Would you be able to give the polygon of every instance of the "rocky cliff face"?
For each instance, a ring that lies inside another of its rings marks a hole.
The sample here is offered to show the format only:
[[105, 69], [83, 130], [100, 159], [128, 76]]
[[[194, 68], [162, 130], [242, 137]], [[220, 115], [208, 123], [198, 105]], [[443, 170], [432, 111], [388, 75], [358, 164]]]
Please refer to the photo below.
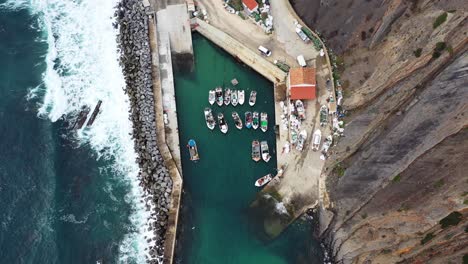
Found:
[[296, 11], [310, 27], [321, 32], [330, 47], [338, 56], [338, 64], [345, 95], [344, 108], [351, 111], [346, 120], [345, 136], [334, 150], [334, 156], [327, 161], [327, 192], [321, 216], [322, 236], [328, 241], [336, 262], [349, 263], [461, 263], [463, 256], [468, 253], [468, 161], [468, 43], [467, 6], [465, 1], [373, 1], [369, 0], [319, 1], [293, 0]]

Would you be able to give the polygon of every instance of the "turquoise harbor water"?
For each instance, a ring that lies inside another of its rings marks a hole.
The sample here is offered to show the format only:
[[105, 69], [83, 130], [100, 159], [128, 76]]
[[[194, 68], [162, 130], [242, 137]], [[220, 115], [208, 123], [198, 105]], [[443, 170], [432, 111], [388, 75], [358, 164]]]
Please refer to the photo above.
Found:
[[[199, 35], [194, 35], [193, 44], [195, 55], [195, 70], [192, 74], [180, 73], [175, 75], [176, 94], [183, 165], [184, 189], [183, 206], [177, 263], [204, 264], [216, 263], [231, 264], [250, 264], [321, 263], [319, 246], [316, 241], [311, 240], [312, 232], [310, 224], [300, 221], [289, 228], [276, 240], [268, 242], [260, 240], [258, 231], [251, 223], [248, 213], [248, 206], [254, 199], [259, 190], [254, 184], [256, 179], [268, 173], [275, 173], [276, 163], [276, 149], [274, 127], [273, 84], [258, 75], [251, 69], [237, 62], [230, 56]], [[232, 87], [230, 80], [237, 77], [239, 84], [236, 88], [246, 90], [247, 99], [243, 106], [211, 106], [214, 114], [222, 112], [228, 120], [229, 132], [224, 136], [217, 127], [212, 131], [207, 128], [204, 120], [203, 109], [208, 105], [208, 91], [219, 85]], [[249, 130], [245, 128], [239, 131], [233, 124], [231, 113], [236, 110], [243, 119], [245, 111], [267, 111], [269, 115], [269, 126], [266, 134], [259, 130]], [[268, 164], [262, 161], [256, 163], [251, 160], [251, 143], [253, 139], [268, 140], [270, 151], [273, 157]], [[188, 152], [184, 146], [190, 138], [196, 139], [201, 159], [198, 163], [190, 162]], [[253, 88], [258, 92], [256, 105], [252, 108], [248, 104], [248, 96]]]

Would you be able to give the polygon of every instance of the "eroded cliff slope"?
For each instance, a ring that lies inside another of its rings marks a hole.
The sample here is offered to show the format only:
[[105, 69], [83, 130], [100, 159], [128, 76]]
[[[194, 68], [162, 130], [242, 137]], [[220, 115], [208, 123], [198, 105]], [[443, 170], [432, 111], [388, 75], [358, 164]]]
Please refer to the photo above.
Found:
[[322, 234], [331, 247], [335, 260], [344, 263], [462, 263], [462, 256], [468, 253], [467, 217], [468, 199], [468, 69], [467, 6], [465, 1], [373, 1], [369, 0], [325, 1], [292, 0], [295, 9], [308, 25], [322, 33], [331, 49], [338, 55], [338, 65], [345, 94], [344, 108], [350, 111], [346, 121], [345, 136], [333, 150], [335, 155], [327, 161], [327, 192], [323, 204], [327, 209], [321, 213]]

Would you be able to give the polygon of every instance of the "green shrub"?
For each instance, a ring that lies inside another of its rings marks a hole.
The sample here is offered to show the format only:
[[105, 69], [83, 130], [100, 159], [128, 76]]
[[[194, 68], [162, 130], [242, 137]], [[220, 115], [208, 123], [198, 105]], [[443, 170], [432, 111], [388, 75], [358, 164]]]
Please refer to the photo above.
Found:
[[241, 11], [244, 10], [243, 3], [242, 5], [242, 0], [230, 0], [229, 3], [230, 6], [237, 11]]
[[434, 183], [434, 187], [437, 188], [438, 188], [444, 185], [444, 181], [445, 180], [442, 179], [438, 180], [438, 181]]
[[435, 237], [435, 236], [432, 231], [431, 233], [429, 233], [421, 240], [421, 244], [423, 245], [425, 244]]
[[435, 29], [445, 22], [447, 18], [447, 14], [448, 15], [445, 11], [443, 14], [439, 15], [436, 19], [433, 24], [433, 29]]
[[394, 183], [400, 182], [401, 178], [401, 175], [399, 174], [395, 176], [392, 180], [393, 184]]
[[338, 164], [335, 168], [335, 170], [338, 176], [341, 177], [345, 174], [346, 169], [340, 164]]
[[435, 47], [434, 50], [437, 51], [442, 52], [447, 46], [445, 42], [437, 42]]
[[417, 49], [413, 52], [415, 57], [419, 58], [420, 57], [422, 52], [422, 48], [419, 48]]
[[368, 215], [366, 214], [368, 213], [365, 213], [360, 216], [364, 219], [366, 219]]
[[463, 264], [468, 264], [468, 254], [465, 254], [463, 257]]
[[439, 225], [440, 224], [442, 229], [444, 229], [448, 227], [457, 225], [462, 219], [462, 214], [456, 211], [454, 211], [444, 218], [439, 221]]

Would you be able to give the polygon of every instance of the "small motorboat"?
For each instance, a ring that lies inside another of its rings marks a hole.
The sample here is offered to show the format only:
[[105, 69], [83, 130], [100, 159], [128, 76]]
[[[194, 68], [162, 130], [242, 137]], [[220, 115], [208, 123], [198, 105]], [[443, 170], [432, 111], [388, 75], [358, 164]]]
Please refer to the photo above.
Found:
[[305, 110], [303, 102], [300, 100], [296, 100], [295, 105], [297, 113], [299, 119], [305, 119]]
[[293, 146], [297, 144], [298, 138], [298, 134], [296, 130], [291, 130], [291, 143]]
[[268, 116], [266, 112], [262, 112], [260, 115], [260, 126], [262, 131], [265, 132], [267, 131], [268, 125]]
[[243, 90], [238, 90], [238, 103], [241, 105], [243, 105], [245, 100], [245, 91]]
[[249, 99], [249, 104], [250, 106], [254, 106], [256, 102], [256, 98], [257, 92], [255, 91], [251, 91]]
[[231, 103], [233, 106], [237, 106], [238, 102], [238, 91], [236, 90], [232, 90], [231, 93]]
[[260, 178], [255, 182], [255, 186], [260, 187], [264, 186], [266, 184], [272, 180], [272, 178], [271, 174], [268, 174]]
[[227, 88], [226, 90], [225, 88], [224, 97], [224, 103], [225, 105], [229, 105], [231, 102], [231, 89]]
[[252, 117], [252, 113], [249, 111], [245, 113], [245, 124], [246, 128], [250, 129], [251, 127], [252, 129], [252, 123], [253, 121]]
[[221, 87], [217, 87], [215, 90], [216, 104], [217, 102], [218, 106], [222, 106], [223, 104], [223, 92]]
[[328, 150], [333, 142], [333, 137], [334, 136], [330, 135], [325, 139], [323, 146], [322, 144], [321, 153], [323, 154], [319, 157], [323, 160], [325, 160], [327, 158], [327, 154]]
[[252, 159], [256, 162], [257, 162], [261, 159], [260, 148], [260, 144], [258, 140], [254, 140], [253, 142], [252, 140]]
[[320, 125], [323, 126], [327, 124], [328, 122], [328, 107], [326, 105], [322, 105], [320, 109]]
[[236, 128], [239, 128], [237, 129], [241, 130], [243, 126], [242, 121], [237, 112], [234, 111], [232, 114], [232, 118], [233, 117]]
[[268, 162], [269, 161], [271, 157], [269, 153], [269, 149], [267, 141], [262, 141], [261, 144], [261, 151], [262, 159], [266, 162]]
[[259, 126], [259, 113], [257, 112], [253, 112], [253, 120], [252, 125], [253, 129], [255, 129], [256, 130]]
[[298, 143], [296, 147], [297, 150], [302, 151], [304, 146], [305, 141], [307, 138], [307, 134], [306, 130], [302, 130], [299, 135]]
[[197, 146], [195, 140], [191, 139], [188, 142], [187, 146], [189, 150], [190, 158], [191, 161], [198, 161], [200, 159], [199, 156]]
[[225, 119], [223, 114], [222, 113], [218, 113], [218, 121], [219, 127], [222, 133], [226, 134], [228, 131], [228, 125]]
[[312, 150], [316, 151], [317, 149], [318, 151], [321, 141], [321, 131], [318, 129], [314, 132], [313, 137], [313, 143]]
[[209, 90], [209, 95], [208, 100], [211, 106], [212, 105], [215, 103], [216, 99], [216, 95], [215, 90]]
[[207, 107], [204, 109], [204, 113], [207, 126], [210, 130], [213, 130], [215, 127], [216, 126], [216, 122], [212, 113], [212, 112], [211, 108]]

